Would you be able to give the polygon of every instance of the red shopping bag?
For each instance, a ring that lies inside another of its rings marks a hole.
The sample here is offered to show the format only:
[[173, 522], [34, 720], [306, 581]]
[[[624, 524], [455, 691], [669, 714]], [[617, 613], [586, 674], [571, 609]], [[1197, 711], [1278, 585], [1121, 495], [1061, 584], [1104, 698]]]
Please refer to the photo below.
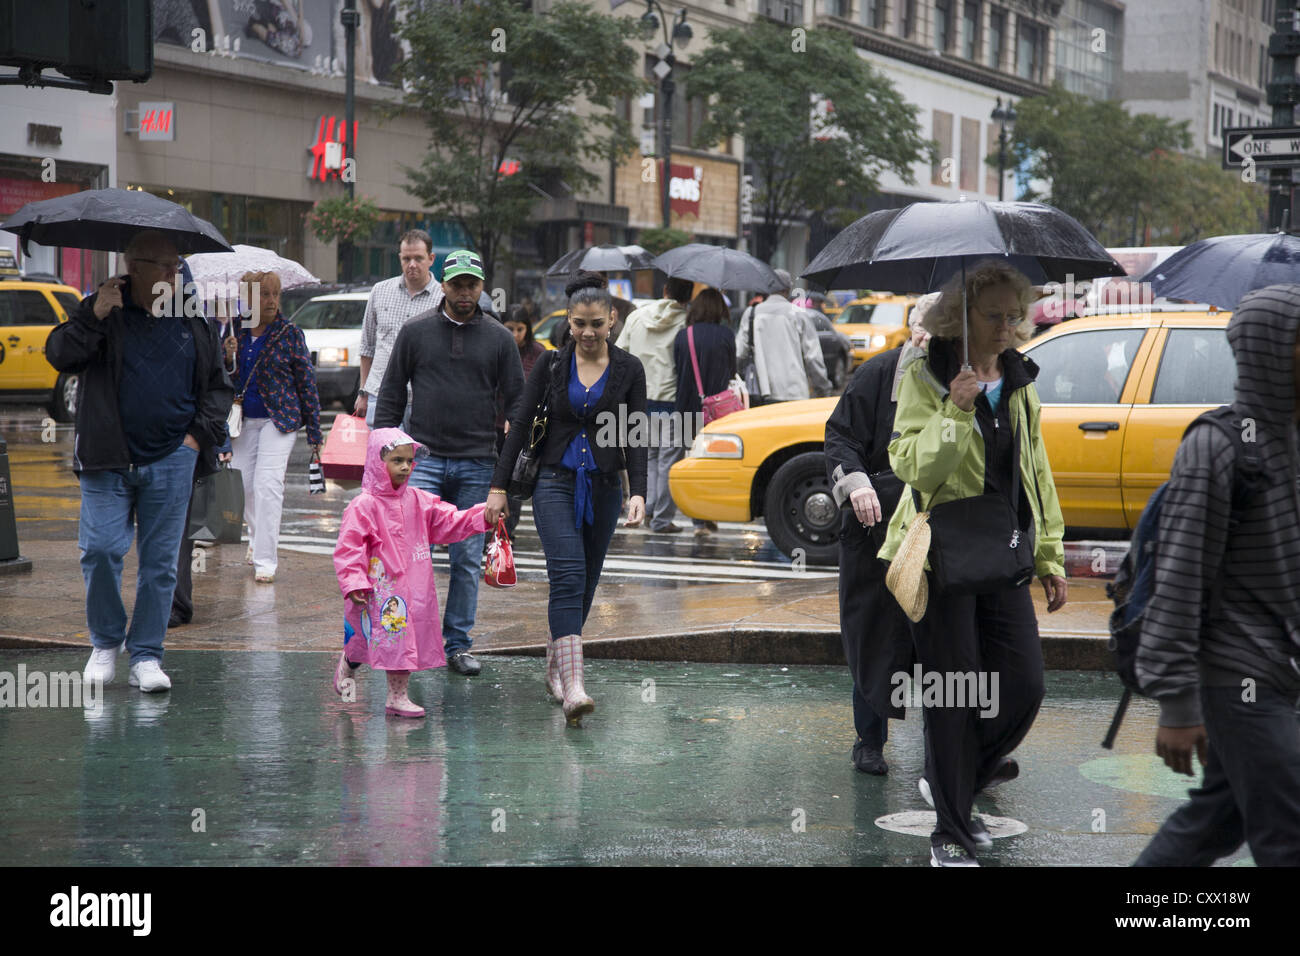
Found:
[[488, 546], [484, 579], [485, 583], [492, 587], [501, 588], [508, 588], [516, 586], [517, 578], [510, 540], [506, 531], [504, 515], [498, 519], [493, 539]]
[[361, 481], [364, 472], [369, 430], [363, 418], [339, 413], [330, 429], [321, 453], [321, 464], [324, 477], [338, 481]]

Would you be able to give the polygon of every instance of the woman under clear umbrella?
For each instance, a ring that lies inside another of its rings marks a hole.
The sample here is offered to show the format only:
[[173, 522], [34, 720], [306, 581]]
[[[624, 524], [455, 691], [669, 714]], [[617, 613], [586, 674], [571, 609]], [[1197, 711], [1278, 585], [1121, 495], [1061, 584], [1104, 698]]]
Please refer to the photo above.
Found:
[[246, 560], [253, 566], [257, 583], [273, 583], [278, 564], [278, 539], [282, 513], [285, 475], [298, 430], [304, 426], [314, 455], [318, 454], [323, 440], [320, 428], [320, 404], [312, 360], [302, 331], [282, 315], [280, 308], [281, 283], [276, 272], [246, 273], [240, 281], [259, 296], [258, 325], [238, 330], [236, 353], [238, 379], [236, 401], [242, 401], [242, 432], [232, 440], [233, 466], [241, 472], [245, 499], [245, 520], [249, 529], [250, 544]]
[[[889, 459], [896, 476], [909, 486], [892, 518], [880, 558], [892, 562], [918, 512], [917, 497], [927, 511], [944, 503], [986, 495], [1005, 497], [1023, 530], [1032, 531], [1032, 575], [1041, 579], [1051, 613], [1066, 602], [1062, 538], [1064, 525], [1041, 434], [1041, 408], [1034, 380], [1038, 368], [1015, 348], [1029, 337], [1028, 307], [1034, 293], [1026, 277], [1006, 265], [989, 260], [966, 274], [964, 323], [962, 278], [951, 281], [925, 322], [933, 337], [926, 357], [913, 359], [902, 375]], [[1018, 775], [1018, 764], [1009, 756], [1029, 732], [1044, 695], [1043, 659], [1029, 582], [983, 594], [943, 591], [934, 573], [936, 544], [930, 545], [929, 601], [912, 634], [927, 687], [936, 673], [944, 688], [964, 690], [936, 702], [925, 696], [927, 752], [920, 793], [938, 812], [930, 859], [934, 866], [973, 866], [977, 847], [992, 845], [986, 827], [972, 815], [975, 793]], [[991, 560], [975, 548], [964, 562], [974, 565]], [[963, 327], [968, 328], [969, 366], [963, 367]], [[1016, 548], [1021, 536], [1014, 534], [1008, 546]], [[960, 546], [942, 554], [963, 554]]]

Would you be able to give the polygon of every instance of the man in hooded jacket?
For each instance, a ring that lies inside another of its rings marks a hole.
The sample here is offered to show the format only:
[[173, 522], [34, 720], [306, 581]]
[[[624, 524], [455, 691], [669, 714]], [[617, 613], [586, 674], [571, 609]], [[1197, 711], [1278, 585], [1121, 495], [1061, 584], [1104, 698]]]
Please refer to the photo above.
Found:
[[[1263, 473], [1234, 515], [1231, 509], [1241, 443], [1210, 424], [1193, 427], [1177, 451], [1160, 516], [1155, 584], [1141, 632], [1135, 667], [1143, 689], [1161, 704], [1156, 750], [1171, 769], [1191, 776], [1193, 750], [1204, 768], [1203, 784], [1190, 792], [1190, 800], [1171, 815], [1136, 862], [1139, 866], [1208, 865], [1248, 843], [1256, 865], [1300, 865], [1300, 526], [1297, 438], [1300, 406], [1300, 284], [1270, 286], [1245, 296], [1227, 326], [1227, 337], [1237, 364], [1236, 400], [1231, 405], [1244, 442], [1254, 442]], [[1220, 592], [1213, 602], [1203, 601], [1213, 584]]]
[[648, 530], [657, 533], [676, 533], [684, 529], [674, 522], [676, 507], [669, 488], [669, 470], [685, 453], [673, 414], [677, 391], [676, 369], [673, 358], [673, 346], [677, 333], [685, 327], [687, 310], [694, 287], [690, 280], [669, 277], [665, 285], [665, 297], [631, 312], [616, 342], [617, 347], [630, 353], [640, 360], [646, 372], [647, 412], [653, 421], [648, 452], [648, 477], [646, 513]]

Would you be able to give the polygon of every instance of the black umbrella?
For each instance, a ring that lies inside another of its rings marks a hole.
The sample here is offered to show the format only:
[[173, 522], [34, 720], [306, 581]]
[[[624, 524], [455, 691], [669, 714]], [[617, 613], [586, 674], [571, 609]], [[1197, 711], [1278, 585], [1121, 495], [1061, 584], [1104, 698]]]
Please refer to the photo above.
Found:
[[[909, 293], [936, 291], [953, 275], [961, 273], [964, 301], [966, 267], [986, 258], [997, 258], [1021, 272], [1034, 284], [1125, 275], [1125, 271], [1081, 224], [1061, 210], [1039, 203], [962, 201], [917, 202], [901, 208], [874, 212], [845, 227], [815, 258], [801, 275], [826, 288], [860, 287]], [[963, 322], [967, 315], [963, 300]]]
[[546, 270], [546, 276], [566, 276], [579, 269], [602, 272], [615, 272], [653, 269], [653, 256], [640, 245], [599, 245], [586, 247], [567, 253]]
[[26, 242], [34, 241], [43, 245], [120, 252], [124, 250], [133, 236], [142, 231], [158, 231], [170, 238], [182, 255], [203, 252], [232, 252], [232, 248], [212, 224], [194, 215], [178, 204], [142, 191], [112, 188], [85, 191], [27, 204], [0, 226], [19, 235], [26, 249]]
[[1300, 237], [1286, 233], [1270, 233], [1221, 236], [1198, 241], [1187, 246], [1150, 270], [1139, 281], [1150, 285], [1155, 296], [1205, 303], [1227, 310], [1235, 309], [1241, 298], [1249, 292], [1275, 284], [1300, 282]]
[[691, 243], [665, 252], [654, 260], [654, 267], [670, 277], [686, 279], [706, 284], [717, 289], [737, 289], [760, 292], [785, 292], [785, 284], [766, 263], [749, 254], [723, 247], [700, 243]]

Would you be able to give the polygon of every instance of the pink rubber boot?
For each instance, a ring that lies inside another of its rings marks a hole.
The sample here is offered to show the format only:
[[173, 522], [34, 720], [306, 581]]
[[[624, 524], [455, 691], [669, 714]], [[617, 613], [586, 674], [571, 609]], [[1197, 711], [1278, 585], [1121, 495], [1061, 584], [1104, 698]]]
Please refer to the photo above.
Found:
[[555, 646], [556, 642], [548, 639], [546, 659], [546, 686], [548, 694], [553, 698], [556, 703], [562, 703], [564, 696], [563, 684], [560, 677], [559, 661]]
[[407, 695], [407, 691], [410, 673], [406, 671], [389, 671], [387, 675], [389, 691], [386, 703], [386, 714], [391, 716], [417, 719], [425, 716], [425, 710], [411, 701]]

